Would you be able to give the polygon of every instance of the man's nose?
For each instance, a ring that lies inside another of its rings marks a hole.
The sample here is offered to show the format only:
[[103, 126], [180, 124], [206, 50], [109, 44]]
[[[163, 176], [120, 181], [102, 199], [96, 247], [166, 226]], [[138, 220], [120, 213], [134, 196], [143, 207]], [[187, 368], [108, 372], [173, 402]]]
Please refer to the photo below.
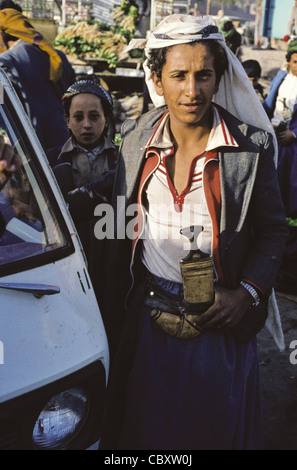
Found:
[[187, 96], [192, 97], [194, 97], [198, 95], [200, 91], [200, 86], [198, 80], [193, 76], [189, 76], [186, 81], [186, 92]]

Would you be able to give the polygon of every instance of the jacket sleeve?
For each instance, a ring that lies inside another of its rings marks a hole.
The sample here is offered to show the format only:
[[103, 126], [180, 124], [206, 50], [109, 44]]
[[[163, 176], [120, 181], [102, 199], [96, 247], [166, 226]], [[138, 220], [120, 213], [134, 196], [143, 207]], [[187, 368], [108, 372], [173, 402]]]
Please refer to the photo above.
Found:
[[77, 224], [92, 219], [94, 216], [94, 210], [97, 205], [103, 203], [109, 203], [111, 199], [113, 184], [114, 183], [115, 169], [107, 171], [102, 177], [94, 183], [88, 184], [82, 187], [70, 191], [65, 195], [65, 199], [68, 205], [69, 210], [75, 224]]
[[268, 94], [263, 103], [263, 106], [270, 120], [273, 116], [274, 110], [279, 88], [281, 84], [285, 78], [287, 74], [287, 72], [283, 70], [279, 70], [277, 74], [272, 80], [271, 84], [270, 85]]
[[274, 152], [271, 135], [269, 134], [260, 154], [255, 182], [254, 186], [248, 214], [248, 219], [252, 227], [252, 242], [248, 252], [242, 273], [242, 278], [249, 280], [263, 292], [269, 294], [277, 276], [285, 247], [285, 243], [288, 232], [284, 209], [277, 179], [277, 174], [272, 156]]

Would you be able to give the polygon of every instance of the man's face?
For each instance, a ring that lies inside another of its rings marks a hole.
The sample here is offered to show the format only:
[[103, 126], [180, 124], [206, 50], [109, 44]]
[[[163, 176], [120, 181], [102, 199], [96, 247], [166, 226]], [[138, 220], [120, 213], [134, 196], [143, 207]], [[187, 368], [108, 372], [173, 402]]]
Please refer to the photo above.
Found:
[[216, 75], [213, 63], [213, 57], [205, 46], [199, 43], [194, 45], [184, 44], [177, 45], [172, 47], [168, 50], [166, 63], [163, 67], [160, 81], [155, 75], [153, 75], [156, 91], [159, 95], [164, 97], [170, 113], [170, 117], [171, 121], [179, 125], [185, 125], [189, 126], [198, 125], [202, 126], [208, 122], [209, 113], [208, 113], [213, 96], [218, 90], [216, 83]]
[[295, 53], [291, 55], [291, 58], [289, 63], [290, 69], [293, 75], [296, 76], [297, 76], [297, 53]]

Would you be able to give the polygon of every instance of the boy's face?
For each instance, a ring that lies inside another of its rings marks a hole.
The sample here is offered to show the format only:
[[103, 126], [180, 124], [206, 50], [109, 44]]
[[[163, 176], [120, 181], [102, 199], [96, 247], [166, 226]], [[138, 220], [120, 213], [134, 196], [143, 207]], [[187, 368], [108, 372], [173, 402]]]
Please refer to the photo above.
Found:
[[258, 85], [258, 81], [259, 81], [258, 77], [249, 77], [249, 79], [254, 88]]
[[68, 126], [78, 143], [84, 148], [89, 149], [95, 148], [98, 144], [105, 127], [106, 123], [104, 112], [100, 98], [95, 95], [87, 93], [82, 93], [73, 97], [70, 105], [69, 116], [67, 119]]
[[291, 56], [291, 58], [289, 64], [290, 70], [294, 76], [297, 76], [297, 53], [293, 53]]
[[155, 84], [157, 94], [164, 97], [170, 113], [170, 117], [171, 121], [178, 125], [187, 126], [197, 125], [202, 126], [208, 122], [209, 111], [213, 95], [217, 92], [216, 75], [213, 57], [205, 46], [201, 44], [190, 45], [188, 44], [182, 44], [171, 47], [168, 51], [166, 62], [162, 70], [161, 79], [158, 79], [154, 73], [152, 77]]

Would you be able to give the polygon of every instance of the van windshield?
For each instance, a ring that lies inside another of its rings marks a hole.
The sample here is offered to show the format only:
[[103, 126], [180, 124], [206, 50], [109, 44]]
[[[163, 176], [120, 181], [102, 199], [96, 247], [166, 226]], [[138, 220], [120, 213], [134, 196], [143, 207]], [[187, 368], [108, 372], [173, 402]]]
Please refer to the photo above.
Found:
[[[0, 104], [0, 133], [4, 138], [5, 142], [13, 146], [22, 159], [22, 167], [10, 179], [0, 193], [0, 272], [3, 266], [11, 263], [14, 265], [18, 262], [38, 258], [37, 264], [44, 264], [41, 256], [67, 246], [67, 232], [63, 231], [57, 217], [53, 202], [53, 197], [47, 189], [44, 179], [36, 165], [36, 155], [30, 143], [30, 138], [24, 130], [19, 119], [19, 113], [16, 113], [6, 95], [5, 103]], [[48, 260], [54, 258], [46, 256]]]

